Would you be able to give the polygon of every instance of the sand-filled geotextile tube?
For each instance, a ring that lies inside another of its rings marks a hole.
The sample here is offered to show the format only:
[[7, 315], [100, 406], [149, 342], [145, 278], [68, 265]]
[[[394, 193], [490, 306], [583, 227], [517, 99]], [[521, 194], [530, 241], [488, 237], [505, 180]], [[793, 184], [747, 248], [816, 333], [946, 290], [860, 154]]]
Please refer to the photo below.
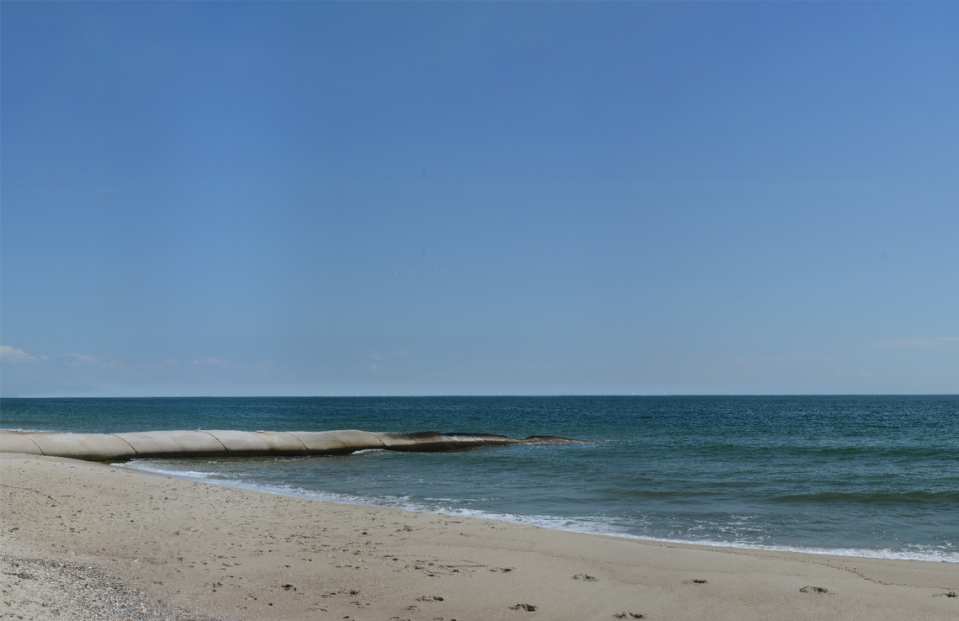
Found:
[[0, 453], [19, 453], [72, 458], [93, 461], [186, 457], [235, 456], [239, 457], [266, 456], [346, 455], [360, 450], [375, 449], [416, 452], [437, 452], [488, 446], [577, 443], [581, 441], [555, 436], [533, 436], [523, 439], [491, 434], [443, 434], [435, 432], [399, 433], [346, 430], [315, 432], [285, 432], [214, 430], [158, 431], [109, 434], [77, 434], [69, 433], [0, 431]]

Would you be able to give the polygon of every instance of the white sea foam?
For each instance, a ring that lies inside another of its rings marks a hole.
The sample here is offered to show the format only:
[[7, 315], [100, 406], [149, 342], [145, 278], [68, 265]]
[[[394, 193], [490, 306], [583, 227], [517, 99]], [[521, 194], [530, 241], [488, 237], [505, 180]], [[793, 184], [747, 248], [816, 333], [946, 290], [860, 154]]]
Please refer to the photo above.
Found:
[[152, 465], [147, 462], [135, 461], [111, 464], [112, 466], [128, 468], [159, 475], [198, 481], [207, 481], [211, 483], [222, 484], [228, 476], [219, 472], [211, 472], [188, 470], [170, 470]]
[[219, 472], [169, 470], [151, 465], [148, 461], [133, 461], [113, 465], [161, 475], [235, 488], [319, 501], [346, 504], [392, 508], [404, 511], [500, 521], [570, 532], [611, 536], [646, 541], [769, 551], [866, 558], [959, 563], [959, 553], [926, 547], [903, 550], [881, 549], [832, 548], [767, 545], [741, 541], [721, 541], [706, 539], [661, 538], [629, 534], [615, 519], [582, 517], [563, 517], [515, 514], [440, 505], [445, 502], [462, 502], [458, 499], [438, 498], [434, 502], [414, 501], [408, 496], [374, 497], [307, 490], [284, 485], [264, 485], [231, 478]]

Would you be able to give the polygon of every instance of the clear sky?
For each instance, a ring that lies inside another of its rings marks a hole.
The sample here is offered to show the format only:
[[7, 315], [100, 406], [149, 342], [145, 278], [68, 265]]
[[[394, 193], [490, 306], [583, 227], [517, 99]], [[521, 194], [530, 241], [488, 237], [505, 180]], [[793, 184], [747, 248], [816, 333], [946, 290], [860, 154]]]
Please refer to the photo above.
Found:
[[536, 3], [2, 2], [0, 114], [0, 327], [2, 396], [239, 395], [957, 393], [959, 385], [959, 3]]

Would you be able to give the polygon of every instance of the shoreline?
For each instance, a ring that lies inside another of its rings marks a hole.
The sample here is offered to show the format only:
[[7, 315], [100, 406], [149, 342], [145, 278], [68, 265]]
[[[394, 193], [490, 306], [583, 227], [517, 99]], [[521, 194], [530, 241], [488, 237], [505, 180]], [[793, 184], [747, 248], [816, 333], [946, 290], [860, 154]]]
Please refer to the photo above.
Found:
[[826, 556], [887, 560], [954, 563], [959, 564], [959, 553], [938, 553], [897, 549], [841, 548], [819, 548], [782, 545], [768, 545], [719, 541], [698, 541], [652, 537], [615, 532], [611, 530], [565, 527], [556, 524], [572, 522], [574, 518], [550, 516], [530, 516], [496, 511], [459, 509], [455, 508], [433, 509], [421, 505], [378, 501], [377, 497], [352, 496], [334, 493], [303, 490], [296, 492], [284, 488], [241, 481], [237, 482], [210, 479], [200, 476], [190, 476], [169, 470], [134, 467], [129, 467], [130, 463], [141, 461], [148, 464], [150, 460], [129, 460], [113, 466], [157, 476], [165, 476], [181, 480], [319, 502], [327, 502], [352, 506], [393, 509], [413, 513], [444, 516], [460, 519], [483, 519], [523, 526], [529, 526], [562, 532], [585, 534], [641, 541], [656, 544], [672, 544], [764, 552], [778, 552]]
[[222, 619], [368, 619], [453, 620], [512, 618], [579, 619], [645, 618], [650, 619], [768, 619], [781, 617], [819, 619], [948, 619], [959, 615], [959, 598], [948, 596], [959, 588], [959, 563], [882, 559], [675, 543], [557, 530], [488, 519], [320, 501], [195, 481], [73, 459], [4, 453], [0, 458], [3, 501], [0, 511], [0, 545], [7, 556], [84, 564], [115, 575], [164, 605]]

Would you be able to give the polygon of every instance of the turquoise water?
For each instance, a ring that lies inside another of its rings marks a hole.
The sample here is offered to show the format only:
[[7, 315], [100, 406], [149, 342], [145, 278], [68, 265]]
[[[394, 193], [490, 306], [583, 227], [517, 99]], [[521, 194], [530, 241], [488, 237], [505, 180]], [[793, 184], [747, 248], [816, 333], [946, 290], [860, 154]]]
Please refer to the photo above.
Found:
[[420, 454], [367, 451], [344, 457], [172, 460], [131, 461], [125, 466], [216, 483], [305, 497], [501, 519], [572, 530], [676, 541], [959, 562], [959, 396], [824, 397], [515, 397], [87, 399], [3, 399], [0, 405], [3, 428], [81, 432], [112, 432], [175, 429], [301, 430], [360, 429], [375, 431], [489, 432], [513, 436], [560, 435], [594, 441], [590, 444], [485, 448], [449, 453]]

